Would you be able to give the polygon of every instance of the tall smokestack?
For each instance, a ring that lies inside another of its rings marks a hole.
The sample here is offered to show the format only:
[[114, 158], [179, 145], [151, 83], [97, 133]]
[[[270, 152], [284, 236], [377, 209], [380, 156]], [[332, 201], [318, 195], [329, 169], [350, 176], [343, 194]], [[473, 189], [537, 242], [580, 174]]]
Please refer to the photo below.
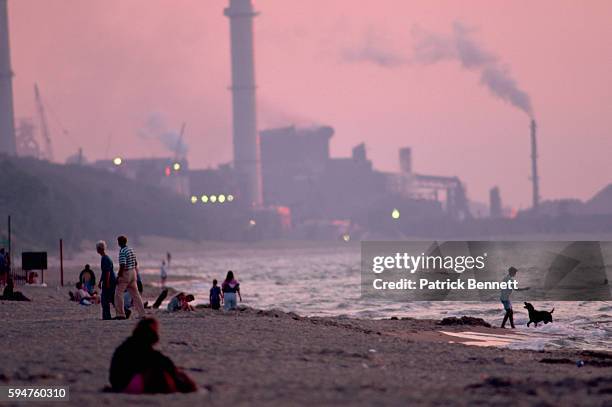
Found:
[[12, 79], [13, 73], [11, 67], [10, 49], [8, 19], [7, 0], [0, 0], [0, 153], [12, 155], [16, 155], [16, 146], [14, 126], [13, 96], [12, 83]]
[[532, 118], [531, 123], [531, 150], [532, 172], [531, 178], [532, 182], [533, 192], [532, 190], [533, 198], [532, 196], [533, 201], [532, 206], [534, 211], [537, 211], [539, 204], [539, 179], [537, 169], [537, 151], [536, 128], [536, 122]]
[[232, 81], [233, 135], [234, 168], [241, 182], [241, 193], [244, 200], [254, 206], [262, 205], [259, 134], [257, 132], [256, 113], [253, 30], [253, 19], [257, 14], [254, 10], [250, 0], [230, 0], [229, 7], [225, 9], [224, 14], [230, 19], [231, 49]]

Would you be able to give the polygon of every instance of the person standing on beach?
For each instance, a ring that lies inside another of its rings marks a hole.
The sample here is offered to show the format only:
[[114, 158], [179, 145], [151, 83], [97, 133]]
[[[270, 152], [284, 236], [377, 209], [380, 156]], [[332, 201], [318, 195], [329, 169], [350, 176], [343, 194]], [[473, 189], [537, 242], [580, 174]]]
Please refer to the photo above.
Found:
[[5, 250], [2, 246], [2, 248], [0, 248], [0, 286], [2, 285], [6, 285], [8, 281], [8, 268], [6, 264], [5, 254]]
[[216, 279], [213, 279], [213, 285], [211, 289], [210, 288], [209, 299], [212, 310], [216, 310], [220, 309], [220, 306], [223, 301], [223, 294], [219, 286], [217, 285], [218, 283]]
[[[510, 321], [511, 328], [515, 328], [513, 317], [513, 313], [512, 304], [510, 300], [510, 295], [512, 294], [513, 290], [512, 286], [517, 284], [515, 277], [518, 271], [515, 267], [511, 266], [508, 270], [508, 274], [502, 281], [508, 284], [507, 288], [501, 290], [500, 300], [504, 307], [505, 313], [501, 326], [501, 328], [505, 328], [505, 325], [508, 320]], [[517, 288], [516, 291], [522, 291], [530, 289], [527, 287], [525, 288]]]
[[239, 282], [234, 278], [234, 274], [231, 270], [227, 273], [225, 281], [222, 284], [222, 289], [224, 301], [224, 310], [226, 311], [236, 309], [237, 305], [236, 295], [238, 295], [240, 301], [242, 301]]
[[115, 319], [126, 319], [124, 307], [124, 298], [123, 294], [126, 289], [130, 295], [140, 318], [145, 316], [144, 306], [138, 289], [137, 280], [137, 259], [132, 249], [127, 246], [127, 238], [124, 236], [119, 236], [117, 239], [120, 249], [119, 256], [119, 262], [120, 268], [118, 272], [117, 284], [115, 292], [115, 303], [116, 315]]
[[105, 241], [99, 241], [96, 245], [96, 251], [101, 257], [101, 274], [99, 283], [99, 287], [101, 291], [101, 296], [102, 314], [103, 320], [108, 320], [112, 319], [110, 305], [114, 303], [116, 282], [116, 278], [113, 267], [113, 263], [110, 257], [106, 253], [107, 246]]
[[165, 288], [167, 277], [166, 263], [165, 260], [162, 260], [162, 263], [160, 269], [160, 275], [161, 285], [162, 289]]

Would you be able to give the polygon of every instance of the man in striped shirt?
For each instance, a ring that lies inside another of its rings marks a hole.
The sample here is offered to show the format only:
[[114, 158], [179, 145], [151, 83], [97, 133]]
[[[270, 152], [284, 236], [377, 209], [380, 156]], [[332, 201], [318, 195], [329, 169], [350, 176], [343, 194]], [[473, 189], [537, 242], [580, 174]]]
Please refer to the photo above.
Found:
[[119, 263], [120, 267], [118, 273], [116, 290], [115, 291], [115, 299], [116, 319], [126, 319], [124, 307], [124, 292], [127, 290], [131, 297], [134, 305], [138, 313], [141, 318], [145, 316], [145, 312], [143, 304], [137, 285], [137, 262], [136, 257], [132, 249], [127, 246], [127, 239], [124, 235], [117, 238], [120, 249], [119, 256]]

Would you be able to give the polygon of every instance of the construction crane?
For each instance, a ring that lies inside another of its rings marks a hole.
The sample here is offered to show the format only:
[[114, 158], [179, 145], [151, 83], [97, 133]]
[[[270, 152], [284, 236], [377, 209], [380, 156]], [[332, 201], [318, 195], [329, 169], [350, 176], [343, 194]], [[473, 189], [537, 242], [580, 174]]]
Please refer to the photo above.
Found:
[[45, 149], [44, 158], [49, 161], [53, 161], [53, 153], [51, 140], [49, 131], [45, 109], [40, 95], [39, 89], [36, 83], [34, 85], [35, 100], [37, 111], [39, 117], [41, 133], [43, 140], [45, 144]]

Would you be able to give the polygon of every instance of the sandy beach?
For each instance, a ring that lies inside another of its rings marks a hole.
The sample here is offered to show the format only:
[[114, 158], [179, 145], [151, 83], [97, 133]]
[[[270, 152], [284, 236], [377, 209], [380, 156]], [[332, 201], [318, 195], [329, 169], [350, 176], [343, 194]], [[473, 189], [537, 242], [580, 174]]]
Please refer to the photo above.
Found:
[[[106, 392], [110, 359], [114, 350], [131, 332], [136, 321], [102, 321], [99, 306], [84, 307], [68, 301], [67, 288], [17, 288], [35, 300], [29, 303], [0, 301], [1, 330], [0, 385], [69, 385], [71, 405], [97, 405], [104, 404], [175, 405], [186, 402], [196, 405], [467, 405], [536, 405], [541, 406], [578, 405], [609, 406], [612, 392], [612, 355], [600, 352], [528, 351], [463, 345], [461, 338], [444, 334], [468, 331], [501, 336], [510, 331], [494, 328], [439, 325], [437, 321], [406, 319], [369, 320], [333, 318], [308, 318], [272, 310], [266, 311], [251, 309], [226, 313], [199, 308], [195, 312], [170, 314], [161, 310], [149, 310], [149, 314], [159, 319], [161, 326], [161, 340], [159, 348], [192, 376], [202, 390], [193, 394], [131, 396]], [[578, 359], [586, 362], [582, 368], [575, 365]]]

